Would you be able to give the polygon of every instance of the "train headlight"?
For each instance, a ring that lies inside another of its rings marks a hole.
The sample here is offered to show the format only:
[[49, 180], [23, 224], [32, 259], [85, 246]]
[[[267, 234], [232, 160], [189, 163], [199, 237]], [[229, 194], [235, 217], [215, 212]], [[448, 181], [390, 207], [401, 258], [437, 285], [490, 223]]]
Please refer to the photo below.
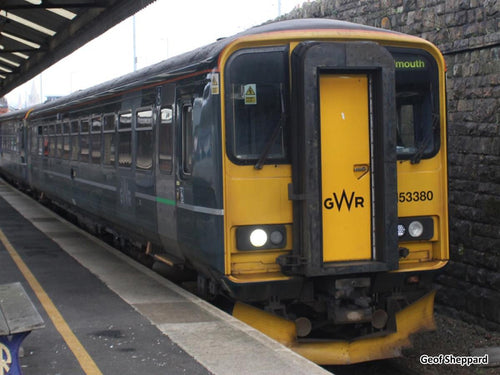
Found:
[[268, 239], [268, 236], [266, 232], [262, 229], [254, 229], [250, 234], [250, 235], [249, 239], [252, 246], [259, 248], [263, 246], [267, 243]]
[[420, 216], [418, 217], [399, 217], [397, 229], [398, 229], [398, 236], [399, 242], [430, 240], [434, 237], [435, 220], [439, 220], [429, 216]]
[[287, 231], [285, 225], [276, 224], [278, 225], [263, 225], [243, 226], [236, 228], [236, 245], [238, 250], [253, 250], [276, 249], [281, 249], [286, 246], [287, 236]]
[[400, 224], [398, 224], [398, 237], [402, 237], [406, 233], [406, 229], [404, 225]]
[[411, 237], [415, 238], [419, 238], [423, 234], [424, 228], [423, 224], [419, 221], [412, 221], [409, 226], [408, 229], [408, 231]]

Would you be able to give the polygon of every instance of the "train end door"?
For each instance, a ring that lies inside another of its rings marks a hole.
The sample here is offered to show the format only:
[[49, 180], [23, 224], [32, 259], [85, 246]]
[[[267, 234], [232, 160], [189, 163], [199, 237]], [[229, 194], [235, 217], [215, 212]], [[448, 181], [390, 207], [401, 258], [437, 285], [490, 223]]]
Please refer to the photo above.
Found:
[[[295, 272], [309, 276], [332, 275], [393, 270], [398, 267], [397, 236], [397, 195], [395, 130], [394, 61], [386, 49], [372, 42], [302, 42], [292, 52], [292, 71], [294, 95], [292, 133], [292, 147], [297, 150], [292, 157], [293, 182], [290, 188], [290, 198], [294, 203], [294, 254], [288, 260]], [[299, 259], [298, 264], [293, 264], [294, 259]]]

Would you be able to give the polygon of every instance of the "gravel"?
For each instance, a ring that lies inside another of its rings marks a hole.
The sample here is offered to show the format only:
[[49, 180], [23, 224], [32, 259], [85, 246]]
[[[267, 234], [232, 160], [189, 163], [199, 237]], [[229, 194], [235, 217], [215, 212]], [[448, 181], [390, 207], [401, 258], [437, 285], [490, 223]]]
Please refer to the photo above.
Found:
[[354, 374], [377, 375], [446, 375], [450, 374], [457, 375], [472, 374], [487, 375], [500, 374], [500, 365], [489, 367], [475, 365], [467, 366], [445, 364], [427, 365], [420, 363], [420, 356], [425, 355], [431, 356], [450, 355], [458, 357], [471, 355], [471, 350], [478, 348], [500, 348], [500, 332], [488, 331], [478, 326], [472, 325], [439, 313], [435, 313], [437, 331], [425, 332], [412, 336], [413, 347], [403, 351], [403, 356], [398, 358], [362, 363], [344, 366], [324, 366], [325, 369], [336, 375], [350, 375]]
[[459, 364], [437, 364], [433, 365], [420, 363], [421, 355], [435, 356], [451, 354], [456, 357], [461, 356], [471, 356], [471, 351], [476, 348], [496, 348], [500, 347], [500, 332], [494, 331], [488, 331], [484, 328], [457, 320], [435, 312], [435, 317], [438, 330], [416, 334], [412, 338], [413, 347], [404, 350], [403, 357], [393, 360], [402, 368], [407, 368], [412, 372], [425, 375], [437, 375], [450, 374], [457, 375], [468, 374], [495, 375], [500, 374], [500, 364], [491, 368], [492, 357], [490, 359], [490, 367], [478, 365], [462, 366]]

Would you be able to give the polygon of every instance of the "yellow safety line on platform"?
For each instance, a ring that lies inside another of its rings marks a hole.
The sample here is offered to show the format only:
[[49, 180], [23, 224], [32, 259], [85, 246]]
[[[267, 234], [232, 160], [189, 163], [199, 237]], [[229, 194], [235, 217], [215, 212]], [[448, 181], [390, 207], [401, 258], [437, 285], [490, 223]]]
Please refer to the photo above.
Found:
[[0, 228], [0, 240], [3, 244], [21, 272], [31, 287], [56, 328], [61, 335], [68, 346], [75, 356], [85, 374], [90, 375], [102, 375], [102, 373], [69, 326], [48, 295], [15, 249]]

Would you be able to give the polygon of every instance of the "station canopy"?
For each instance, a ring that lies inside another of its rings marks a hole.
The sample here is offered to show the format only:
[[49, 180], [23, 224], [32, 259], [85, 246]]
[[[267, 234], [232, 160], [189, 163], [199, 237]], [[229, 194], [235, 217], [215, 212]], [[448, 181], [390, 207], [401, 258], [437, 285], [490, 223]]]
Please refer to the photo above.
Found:
[[55, 63], [73, 52], [80, 47], [156, 0], [4, 0], [0, 0], [0, 97], [34, 77]]

